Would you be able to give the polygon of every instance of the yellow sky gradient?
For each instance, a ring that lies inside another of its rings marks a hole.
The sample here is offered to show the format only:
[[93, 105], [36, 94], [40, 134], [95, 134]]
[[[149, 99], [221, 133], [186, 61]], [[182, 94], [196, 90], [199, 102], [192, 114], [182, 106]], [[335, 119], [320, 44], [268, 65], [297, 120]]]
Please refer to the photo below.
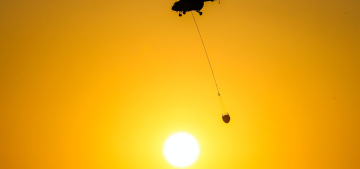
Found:
[[163, 169], [174, 168], [164, 159], [163, 146], [166, 138], [175, 132], [184, 131], [196, 137], [200, 146], [200, 158], [189, 168], [198, 169], [321, 169], [360, 168], [360, 0], [332, 0], [246, 1], [222, 0], [221, 4], [206, 2], [202, 16], [194, 13], [209, 54], [222, 97], [231, 116], [229, 125], [222, 122], [219, 102], [209, 66], [191, 14], [180, 17], [170, 9], [175, 0], [147, 1], [41, 0], [26, 1], [2, 0], [0, 5], [0, 168], [9, 169], [86, 169], [90, 168], [107, 169], [119, 168], [144, 169]]

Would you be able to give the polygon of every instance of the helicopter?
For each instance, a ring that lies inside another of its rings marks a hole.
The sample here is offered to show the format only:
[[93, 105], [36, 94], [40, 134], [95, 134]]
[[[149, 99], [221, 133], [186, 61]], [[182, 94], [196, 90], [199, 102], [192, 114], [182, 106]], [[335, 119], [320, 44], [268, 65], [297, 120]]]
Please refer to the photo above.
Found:
[[[172, 5], [172, 10], [178, 12], [179, 12], [179, 17], [180, 17], [184, 14], [185, 16], [186, 12], [192, 11], [195, 11], [199, 13], [200, 17], [202, 14], [201, 9], [203, 8], [204, 4], [204, 2], [209, 1], [213, 2], [215, 0], [180, 0], [176, 2], [175, 2], [173, 6]], [[219, 2], [220, 4], [220, 1]]]

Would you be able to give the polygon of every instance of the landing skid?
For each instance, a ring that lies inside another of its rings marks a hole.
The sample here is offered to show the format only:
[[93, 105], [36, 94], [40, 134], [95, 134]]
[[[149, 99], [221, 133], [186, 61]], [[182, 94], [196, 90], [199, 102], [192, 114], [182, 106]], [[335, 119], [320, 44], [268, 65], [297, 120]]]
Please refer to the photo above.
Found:
[[[179, 11], [178, 14], [179, 12], [179, 17], [181, 17], [181, 16], [186, 14], [188, 12], [186, 11]], [[202, 13], [201, 11], [200, 11], [195, 11], [198, 12], [201, 17]]]

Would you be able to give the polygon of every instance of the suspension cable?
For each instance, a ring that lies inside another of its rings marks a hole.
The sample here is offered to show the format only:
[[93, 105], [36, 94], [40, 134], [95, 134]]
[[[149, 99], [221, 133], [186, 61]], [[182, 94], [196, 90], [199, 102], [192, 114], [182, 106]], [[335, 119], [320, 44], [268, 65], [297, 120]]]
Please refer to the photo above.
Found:
[[203, 41], [202, 37], [200, 33], [200, 30], [199, 29], [196, 21], [192, 11], [191, 12], [191, 13], [195, 23], [197, 29], [202, 42], [203, 47], [208, 60], [209, 65], [212, 73], [215, 84], [217, 89], [218, 95], [219, 97], [220, 95], [220, 94], [217, 83], [215, 77], [212, 67], [211, 62], [210, 64], [210, 60], [208, 56], [207, 51], [205, 47], [205, 45]]

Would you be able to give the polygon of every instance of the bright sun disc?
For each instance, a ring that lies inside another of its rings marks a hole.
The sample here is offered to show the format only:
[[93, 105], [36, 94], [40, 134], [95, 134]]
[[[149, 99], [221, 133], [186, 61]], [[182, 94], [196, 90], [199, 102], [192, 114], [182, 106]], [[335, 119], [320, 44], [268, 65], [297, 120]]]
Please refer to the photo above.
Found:
[[173, 165], [177, 167], [184, 167], [189, 165], [193, 163], [197, 158], [199, 154], [199, 147], [197, 142], [194, 137], [186, 133], [178, 133], [171, 135], [166, 141], [164, 147], [164, 154], [167, 160]]

